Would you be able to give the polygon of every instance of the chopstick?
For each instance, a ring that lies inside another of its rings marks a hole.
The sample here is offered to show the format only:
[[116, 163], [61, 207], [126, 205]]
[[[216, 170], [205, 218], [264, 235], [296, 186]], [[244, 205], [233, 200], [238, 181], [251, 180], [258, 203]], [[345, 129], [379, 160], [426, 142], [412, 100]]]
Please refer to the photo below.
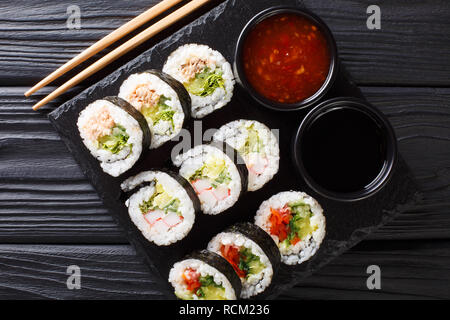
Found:
[[126, 35], [162, 13], [168, 9], [182, 1], [183, 0], [164, 0], [149, 9], [106, 36], [76, 56], [53, 72], [23, 94], [27, 97], [56, 79], [86, 60]]
[[33, 110], [37, 110], [41, 107], [90, 76], [103, 68], [107, 65], [141, 44], [146, 41], [159, 32], [173, 24], [187, 15], [210, 1], [211, 0], [193, 0], [146, 29], [134, 37], [112, 51], [72, 78], [54, 91], [43, 99], [33, 106]]

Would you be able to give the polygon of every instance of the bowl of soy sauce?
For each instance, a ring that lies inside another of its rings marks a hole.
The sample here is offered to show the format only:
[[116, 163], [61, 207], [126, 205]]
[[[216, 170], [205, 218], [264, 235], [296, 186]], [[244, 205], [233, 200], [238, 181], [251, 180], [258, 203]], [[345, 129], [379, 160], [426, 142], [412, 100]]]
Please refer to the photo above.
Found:
[[357, 201], [371, 196], [381, 189], [390, 179], [397, 160], [397, 148], [395, 134], [389, 122], [381, 112], [363, 100], [352, 98], [336, 98], [323, 102], [309, 112], [300, 125], [294, 138], [293, 147], [293, 154], [294, 162], [300, 173], [309, 187], [319, 194], [332, 200], [345, 201]]

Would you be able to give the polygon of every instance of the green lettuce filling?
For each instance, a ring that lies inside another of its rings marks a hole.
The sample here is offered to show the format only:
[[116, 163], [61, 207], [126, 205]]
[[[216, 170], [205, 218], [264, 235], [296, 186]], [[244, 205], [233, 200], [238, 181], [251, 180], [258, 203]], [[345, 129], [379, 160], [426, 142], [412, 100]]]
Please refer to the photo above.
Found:
[[192, 94], [197, 96], [204, 97], [211, 95], [217, 88], [221, 88], [225, 89], [225, 82], [223, 78], [223, 73], [221, 69], [217, 67], [214, 71], [207, 67], [205, 67], [201, 73], [196, 74], [194, 78], [189, 82], [184, 84], [188, 92]]
[[227, 183], [231, 181], [231, 177], [226, 167], [225, 160], [221, 159], [211, 158], [206, 161], [204, 165], [195, 171], [188, 179], [191, 182], [200, 179], [206, 179], [210, 181], [213, 188], [217, 188], [221, 184]]
[[[124, 127], [120, 126], [121, 125], [117, 125], [111, 129], [111, 134], [103, 136], [98, 139], [98, 143], [101, 148], [109, 151], [114, 154], [118, 153], [126, 147], [129, 137]], [[130, 149], [132, 146], [130, 143]]]
[[300, 239], [303, 239], [315, 230], [311, 224], [310, 218], [311, 218], [313, 214], [309, 205], [302, 202], [297, 202], [288, 204], [289, 208], [292, 213], [292, 217], [289, 222], [289, 232], [286, 239], [284, 241], [285, 246], [289, 246], [291, 241], [292, 240], [297, 237]]
[[250, 249], [245, 247], [241, 247], [240, 252], [240, 261], [238, 266], [241, 270], [245, 272], [247, 278], [251, 275], [260, 273], [266, 266], [260, 261], [260, 257], [252, 253]]
[[151, 196], [149, 200], [142, 202], [139, 206], [140, 211], [144, 214], [150, 211], [153, 211], [158, 209], [164, 211], [167, 215], [170, 211], [178, 214], [178, 215], [182, 215], [178, 212], [180, 204], [180, 200], [176, 198], [171, 197], [164, 189], [161, 184], [157, 183], [155, 193]]
[[207, 275], [209, 276], [203, 276], [199, 278], [199, 282], [201, 283], [201, 287], [194, 293], [200, 298], [201, 298], [209, 300], [225, 300], [225, 290], [223, 286], [216, 283], [215, 282], [213, 276]]
[[248, 135], [243, 146], [240, 148], [239, 152], [244, 155], [255, 152], [256, 153], [260, 153], [264, 150], [264, 145], [262, 140], [259, 136], [257, 129], [254, 128], [254, 124], [251, 124], [250, 126], [245, 129], [247, 129]]
[[142, 109], [142, 113], [144, 117], [151, 120], [154, 126], [161, 121], [169, 121], [171, 124], [171, 131], [174, 127], [173, 117], [175, 113], [171, 108], [166, 102], [171, 100], [171, 98], [166, 97], [162, 94], [157, 104], [152, 106], [150, 105], [144, 106]]

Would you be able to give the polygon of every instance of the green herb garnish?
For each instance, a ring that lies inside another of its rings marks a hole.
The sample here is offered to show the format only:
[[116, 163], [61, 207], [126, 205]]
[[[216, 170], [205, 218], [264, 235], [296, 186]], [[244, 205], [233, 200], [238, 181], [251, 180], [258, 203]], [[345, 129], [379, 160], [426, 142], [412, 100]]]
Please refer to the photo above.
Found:
[[167, 213], [168, 212], [173, 212], [178, 213], [179, 206], [180, 204], [180, 200], [178, 199], [173, 199], [172, 201], [163, 208], [161, 209]]
[[207, 286], [222, 287], [222, 286], [216, 283], [215, 284], [214, 277], [210, 275], [207, 276], [202, 276], [199, 278], [199, 282], [200, 282], [202, 286], [207, 287]]
[[219, 184], [227, 183], [231, 181], [231, 177], [225, 165], [225, 161], [216, 159], [208, 159], [203, 166], [196, 170], [188, 179], [191, 182], [200, 179], [205, 179], [209, 180], [213, 188], [217, 188]]
[[290, 245], [291, 241], [297, 237], [300, 240], [304, 238], [309, 234], [315, 230], [311, 225], [310, 219], [313, 215], [311, 209], [309, 205], [302, 202], [297, 202], [288, 204], [289, 208], [292, 212], [292, 216], [289, 222], [289, 232], [286, 239], [284, 241], [286, 246]]
[[188, 180], [191, 182], [199, 179], [203, 178], [203, 170], [205, 166], [203, 166], [201, 167], [195, 171], [193, 175], [190, 176]]
[[241, 247], [239, 252], [240, 260], [238, 265], [239, 269], [240, 269], [245, 272], [247, 278], [252, 274], [257, 274], [262, 271], [265, 267], [265, 265], [260, 261], [260, 257], [252, 253], [251, 249], [245, 247]]
[[224, 170], [223, 169], [217, 178], [214, 181], [219, 184], [226, 183], [231, 181], [231, 178], [227, 170], [225, 169]]
[[143, 201], [139, 206], [140, 211], [144, 214], [151, 211], [158, 209], [163, 211], [167, 214], [170, 212], [174, 212], [181, 216], [182, 215], [178, 211], [180, 205], [180, 201], [178, 198], [174, 198], [169, 195], [160, 184], [156, 184], [155, 191], [151, 197], [147, 201]]

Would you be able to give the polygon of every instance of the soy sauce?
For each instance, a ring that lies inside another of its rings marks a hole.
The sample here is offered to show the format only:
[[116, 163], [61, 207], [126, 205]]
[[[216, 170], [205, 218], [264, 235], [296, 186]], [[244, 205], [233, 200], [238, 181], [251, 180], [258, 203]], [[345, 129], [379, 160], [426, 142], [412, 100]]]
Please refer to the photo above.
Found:
[[344, 193], [360, 191], [366, 188], [380, 173], [386, 160], [386, 142], [378, 123], [368, 114], [360, 110], [349, 107], [339, 107], [329, 110], [315, 119], [305, 130], [301, 143], [301, 153], [302, 161], [306, 171], [315, 182], [325, 189], [330, 191]]

